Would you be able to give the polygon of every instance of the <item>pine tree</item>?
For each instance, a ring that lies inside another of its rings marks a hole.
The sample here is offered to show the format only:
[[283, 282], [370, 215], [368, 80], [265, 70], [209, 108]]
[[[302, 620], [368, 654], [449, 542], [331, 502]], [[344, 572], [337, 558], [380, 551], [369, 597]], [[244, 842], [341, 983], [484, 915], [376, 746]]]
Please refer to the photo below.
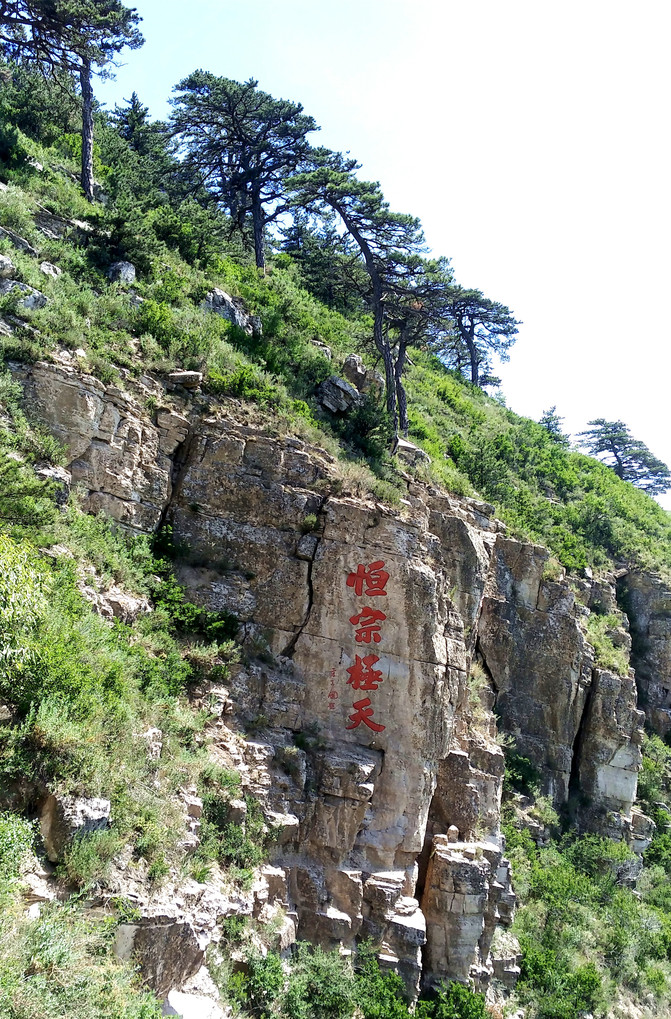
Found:
[[138, 48], [144, 41], [137, 27], [140, 19], [135, 10], [127, 8], [117, 0], [4, 0], [0, 5], [0, 44], [6, 57], [14, 62], [37, 68], [49, 77], [67, 71], [79, 77], [82, 108], [82, 160], [81, 181], [86, 198], [93, 201], [93, 102], [92, 76], [94, 68], [103, 69], [114, 62], [114, 58], [124, 47]]
[[391, 212], [378, 183], [361, 181], [355, 174], [360, 165], [354, 160], [325, 149], [312, 150], [310, 158], [310, 168], [289, 181], [295, 204], [318, 214], [329, 208], [338, 215], [360, 252], [369, 280], [366, 297], [373, 315], [373, 342], [384, 363], [387, 409], [395, 434], [398, 430], [397, 387], [403, 367], [402, 362], [397, 377], [397, 361], [392, 350], [385, 307], [391, 297], [410, 283], [416, 268], [415, 257], [423, 250], [423, 237], [420, 221], [413, 216]]
[[303, 105], [277, 99], [257, 88], [258, 82], [252, 79], [242, 84], [198, 69], [174, 87], [177, 95], [173, 100], [172, 128], [183, 150], [187, 166], [194, 171], [218, 204], [229, 212], [236, 226], [242, 231], [251, 218], [256, 267], [265, 268], [265, 231], [268, 224], [275, 221], [286, 209], [285, 179], [297, 170], [308, 150], [307, 134], [318, 129], [313, 118], [303, 113]]
[[610, 421], [600, 418], [587, 423], [592, 427], [578, 434], [579, 445], [586, 449], [590, 454], [597, 457], [614, 470], [618, 477], [633, 484], [651, 494], [661, 494], [671, 489], [671, 472], [667, 466], [652, 454], [646, 445], [632, 436], [628, 427], [621, 421]]

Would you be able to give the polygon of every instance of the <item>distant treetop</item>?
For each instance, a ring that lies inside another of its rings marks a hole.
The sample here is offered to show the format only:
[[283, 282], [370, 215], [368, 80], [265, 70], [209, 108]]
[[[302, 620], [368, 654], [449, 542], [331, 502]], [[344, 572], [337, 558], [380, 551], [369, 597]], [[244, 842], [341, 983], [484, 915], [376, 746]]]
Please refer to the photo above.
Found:
[[650, 494], [661, 494], [671, 489], [671, 472], [667, 465], [653, 455], [644, 443], [634, 438], [623, 421], [610, 421], [600, 418], [587, 422], [591, 427], [578, 435], [579, 445], [611, 467], [620, 479], [630, 482]]

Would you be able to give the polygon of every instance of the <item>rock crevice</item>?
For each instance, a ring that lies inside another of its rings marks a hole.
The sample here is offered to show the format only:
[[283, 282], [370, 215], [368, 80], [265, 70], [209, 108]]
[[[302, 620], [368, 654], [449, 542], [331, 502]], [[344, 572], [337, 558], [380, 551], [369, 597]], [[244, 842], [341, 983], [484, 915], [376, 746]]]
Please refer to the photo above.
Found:
[[[632, 811], [641, 736], [633, 672], [623, 677], [596, 666], [583, 626], [590, 607], [614, 605], [614, 581], [572, 583], [549, 575], [547, 549], [510, 538], [485, 502], [451, 496], [412, 480], [398, 509], [336, 492], [332, 457], [296, 438], [269, 436], [262, 427], [235, 418], [237, 404], [220, 404], [149, 377], [125, 380], [125, 391], [83, 374], [65, 354], [54, 362], [14, 367], [33, 412], [66, 444], [72, 480], [84, 490], [84, 509], [107, 514], [131, 531], [148, 533], [169, 523], [176, 542], [191, 551], [175, 568], [191, 599], [210, 609], [234, 614], [248, 647], [263, 644], [264, 657], [233, 669], [226, 686], [206, 691], [222, 707], [209, 732], [216, 762], [236, 769], [280, 835], [272, 857], [293, 931], [319, 944], [350, 949], [360, 937], [373, 939], [382, 962], [402, 973], [410, 992], [441, 979], [514, 980], [515, 951], [495, 966], [491, 939], [512, 920], [514, 898], [499, 825], [504, 759], [496, 738], [499, 728], [514, 738], [517, 752], [529, 758], [541, 775], [544, 792], [561, 806], [578, 783], [590, 800], [580, 822], [595, 827], [609, 813], [619, 836], [643, 843], [642, 827]], [[671, 596], [651, 579], [628, 577], [635, 659], [661, 728], [671, 713], [654, 690], [661, 651]], [[236, 736], [235, 726], [255, 730], [246, 741]], [[170, 913], [172, 926], [184, 922], [178, 911]], [[320, 529], [304, 531], [313, 514]], [[172, 980], [155, 969], [162, 988]], [[141, 924], [132, 941], [146, 937]]]

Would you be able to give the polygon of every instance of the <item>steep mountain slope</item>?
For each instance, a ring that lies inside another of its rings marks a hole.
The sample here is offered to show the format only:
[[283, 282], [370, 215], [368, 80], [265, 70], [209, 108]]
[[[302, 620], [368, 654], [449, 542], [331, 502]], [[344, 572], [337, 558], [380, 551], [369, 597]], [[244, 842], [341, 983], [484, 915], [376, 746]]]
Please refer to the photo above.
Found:
[[[634, 804], [644, 722], [665, 735], [668, 725], [669, 520], [651, 499], [464, 382], [419, 348], [408, 376], [412, 443], [391, 457], [362, 314], [345, 318], [303, 290], [290, 260], [281, 255], [264, 279], [230, 248], [202, 263], [152, 233], [161, 209], [136, 210], [135, 230], [147, 255], [141, 275], [120, 260], [112, 213], [80, 201], [68, 159], [17, 134], [0, 193], [2, 304], [2, 612], [3, 848], [7, 932], [21, 947], [3, 958], [0, 987], [15, 1015], [61, 1014], [151, 1016], [155, 1007], [111, 956], [138, 960], [149, 988], [183, 1008], [218, 1008], [214, 984], [255, 1014], [292, 1008], [280, 995], [269, 1006], [273, 953], [258, 963], [261, 945], [286, 953], [296, 938], [350, 953], [367, 940], [376, 954], [355, 994], [369, 1016], [386, 987], [388, 1014], [408, 1014], [402, 1000], [452, 978], [487, 991], [493, 1011], [507, 1000], [521, 970], [518, 998], [530, 1017], [626, 1011], [637, 998], [662, 1016], [668, 999], [671, 914], [662, 890], [669, 867], [664, 816], [668, 762], [657, 741], [646, 759], [658, 830]], [[21, 862], [31, 837], [24, 818], [39, 820], [41, 864]], [[341, 377], [348, 354], [364, 358], [362, 392]], [[76, 905], [33, 906], [89, 888], [83, 916]], [[86, 958], [85, 987], [73, 988], [67, 968]], [[345, 405], [330, 410], [327, 383], [335, 377]], [[514, 882], [500, 826], [506, 757], [505, 820]], [[71, 941], [57, 961], [49, 954], [64, 927]], [[28, 890], [23, 912], [16, 875], [22, 866]], [[383, 982], [377, 966], [400, 973], [403, 983]], [[511, 934], [516, 887], [525, 904]], [[637, 875], [651, 838], [652, 867]], [[355, 1007], [342, 990], [343, 1016]]]

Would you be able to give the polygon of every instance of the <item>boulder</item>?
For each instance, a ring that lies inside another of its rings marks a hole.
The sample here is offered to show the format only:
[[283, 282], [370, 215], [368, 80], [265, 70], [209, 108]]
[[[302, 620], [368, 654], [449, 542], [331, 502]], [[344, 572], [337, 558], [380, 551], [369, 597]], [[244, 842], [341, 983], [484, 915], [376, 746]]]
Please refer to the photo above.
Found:
[[0, 279], [10, 279], [14, 277], [16, 270], [16, 268], [10, 258], [5, 255], [0, 255]]
[[61, 466], [43, 465], [35, 468], [35, 472], [38, 477], [48, 482], [52, 483], [54, 500], [57, 506], [62, 507], [66, 505], [68, 501], [72, 482], [72, 476], [70, 472]]
[[57, 266], [47, 261], [40, 262], [40, 270], [46, 275], [55, 278], [59, 277], [62, 274], [62, 270]]
[[162, 1010], [164, 1016], [179, 1016], [183, 1019], [230, 1019], [233, 1013], [231, 1006], [220, 1002], [219, 992], [206, 967], [204, 966], [179, 990], [171, 990], [164, 1002]]
[[156, 727], [150, 727], [146, 732], [141, 734], [141, 738], [145, 741], [147, 750], [147, 756], [149, 760], [154, 761], [159, 760], [161, 756], [163, 745], [163, 734], [162, 730]]
[[336, 375], [332, 375], [320, 385], [317, 391], [317, 397], [321, 405], [332, 413], [343, 414], [360, 405], [363, 399], [358, 392], [350, 383]]
[[346, 357], [342, 367], [343, 376], [360, 391], [366, 379], [366, 370], [362, 358], [358, 355], [352, 353]]
[[365, 394], [379, 395], [384, 389], [384, 378], [377, 370], [366, 367], [360, 355], [351, 353], [345, 359], [342, 370], [344, 378], [355, 386], [360, 393]]
[[182, 1019], [230, 1019], [233, 1013], [229, 1006], [224, 1010], [220, 1004], [211, 998], [203, 995], [174, 990], [169, 993], [162, 1007], [163, 1016], [176, 1016]]
[[29, 285], [13, 280], [0, 280], [0, 296], [5, 296], [15, 290], [20, 291], [25, 296], [18, 301], [18, 306], [29, 310], [35, 310], [44, 307], [48, 302], [47, 297], [39, 291]]
[[111, 282], [118, 282], [126, 284], [131, 284], [135, 282], [136, 276], [136, 270], [134, 265], [130, 262], [121, 260], [110, 265], [107, 274]]
[[0, 239], [4, 238], [8, 240], [19, 250], [36, 258], [39, 252], [26, 240], [8, 227], [0, 227]]
[[132, 595], [115, 585], [102, 592], [90, 584], [80, 583], [79, 588], [80, 592], [90, 603], [94, 611], [105, 619], [111, 621], [118, 619], [125, 623], [133, 623], [138, 616], [152, 611], [149, 601], [145, 598]]
[[173, 385], [179, 385], [187, 389], [197, 389], [202, 385], [203, 376], [201, 372], [193, 371], [174, 371], [169, 373], [167, 381]]
[[47, 210], [40, 207], [35, 214], [34, 219], [37, 227], [44, 236], [51, 240], [59, 240], [78, 231], [79, 227], [72, 221], [67, 220], [51, 213]]
[[111, 801], [100, 798], [80, 798], [50, 794], [42, 806], [39, 818], [40, 828], [47, 856], [51, 862], [55, 862], [60, 858], [65, 847], [73, 838], [91, 834], [109, 828]]
[[421, 463], [431, 463], [430, 456], [423, 450], [419, 447], [405, 439], [398, 438], [395, 450], [396, 455], [407, 463], [414, 465]]
[[201, 309], [218, 314], [242, 330], [250, 336], [255, 335], [261, 335], [262, 329], [261, 321], [258, 316], [249, 315], [245, 308], [243, 303], [239, 298], [235, 298], [219, 288], [215, 288], [209, 292], [201, 303]]
[[168, 916], [157, 916], [150, 918], [145, 918], [136, 923], [121, 924], [117, 930], [114, 950], [117, 957], [125, 961], [134, 960], [139, 966], [143, 982], [160, 997], [166, 997], [171, 991], [182, 988], [189, 978], [198, 972], [204, 960], [204, 950], [194, 929], [190, 923], [179, 922]]

